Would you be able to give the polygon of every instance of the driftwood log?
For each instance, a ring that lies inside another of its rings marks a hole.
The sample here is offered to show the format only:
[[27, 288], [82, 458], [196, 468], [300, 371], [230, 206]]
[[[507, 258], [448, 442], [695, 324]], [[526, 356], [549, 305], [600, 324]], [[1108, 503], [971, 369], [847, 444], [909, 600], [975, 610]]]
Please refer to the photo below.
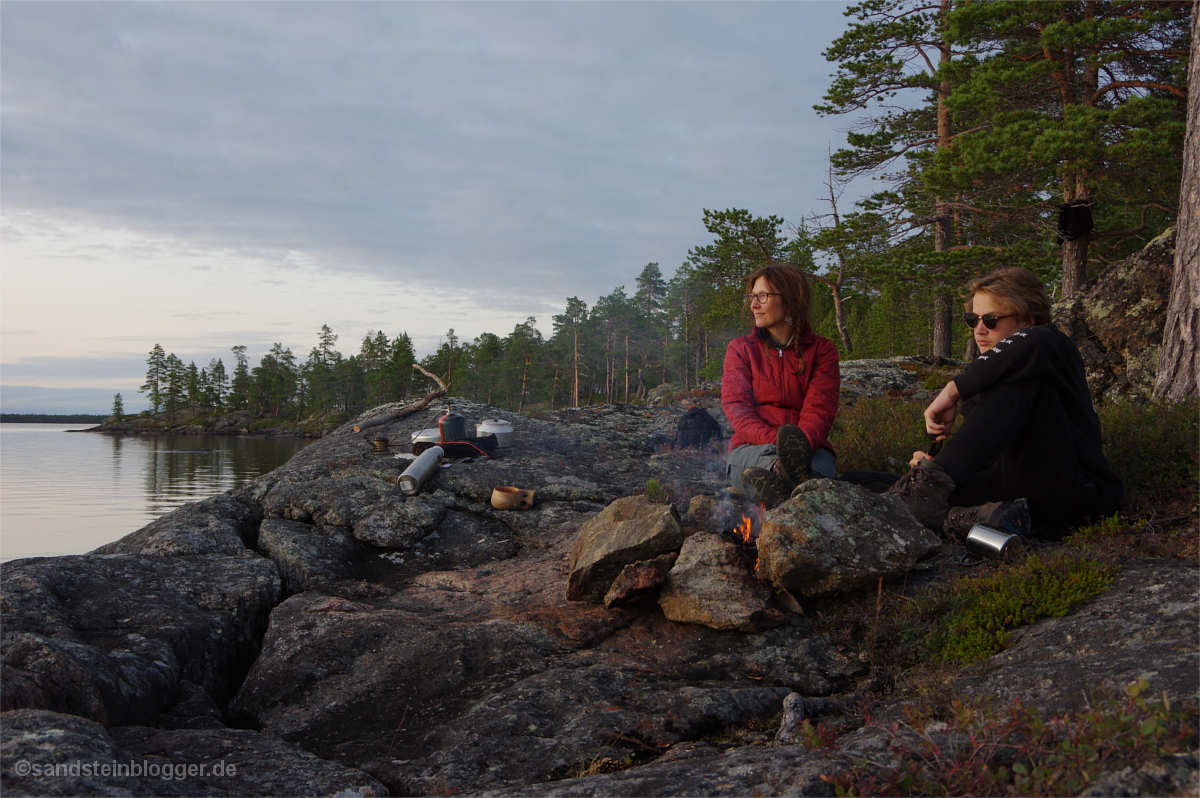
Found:
[[420, 411], [429, 405], [433, 400], [443, 397], [447, 394], [447, 386], [441, 379], [427, 370], [417, 363], [413, 363], [413, 368], [419, 371], [434, 381], [440, 386], [439, 390], [430, 393], [417, 402], [392, 412], [386, 413], [351, 427], [354, 432], [360, 432], [366, 429], [386, 424], [397, 419], [406, 417]]

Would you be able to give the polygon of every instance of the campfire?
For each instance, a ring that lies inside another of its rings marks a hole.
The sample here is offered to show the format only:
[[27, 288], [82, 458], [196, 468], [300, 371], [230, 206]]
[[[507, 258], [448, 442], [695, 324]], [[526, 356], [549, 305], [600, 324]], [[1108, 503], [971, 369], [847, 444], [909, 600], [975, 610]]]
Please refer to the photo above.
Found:
[[734, 528], [733, 534], [739, 538], [742, 543], [752, 543], [757, 536], [753, 520], [750, 516], [743, 515], [740, 524]]
[[758, 566], [757, 540], [760, 533], [761, 518], [763, 507], [755, 506], [743, 512], [740, 522], [725, 534], [732, 538], [739, 546], [748, 563], [753, 562], [753, 570], [757, 570]]

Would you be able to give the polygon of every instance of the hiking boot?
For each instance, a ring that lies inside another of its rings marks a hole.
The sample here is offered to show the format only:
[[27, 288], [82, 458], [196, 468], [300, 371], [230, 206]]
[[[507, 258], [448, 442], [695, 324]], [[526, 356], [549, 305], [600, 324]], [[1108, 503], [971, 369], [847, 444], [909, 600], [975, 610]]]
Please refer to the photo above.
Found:
[[956, 486], [953, 480], [941, 467], [931, 460], [922, 460], [884, 493], [900, 497], [918, 521], [935, 532], [941, 533], [950, 508], [948, 501], [950, 494]]
[[1028, 537], [1032, 528], [1027, 499], [1021, 498], [1011, 501], [991, 502], [976, 507], [950, 507], [942, 529], [953, 542], [963, 543], [974, 524], [982, 524], [1007, 534]]
[[805, 433], [793, 424], [785, 424], [779, 428], [776, 438], [777, 472], [784, 482], [793, 488], [811, 477], [812, 447]]
[[768, 470], [754, 467], [744, 469], [742, 476], [742, 482], [753, 499], [764, 505], [768, 510], [773, 508], [789, 498], [791, 490], [788, 486], [780, 477]]

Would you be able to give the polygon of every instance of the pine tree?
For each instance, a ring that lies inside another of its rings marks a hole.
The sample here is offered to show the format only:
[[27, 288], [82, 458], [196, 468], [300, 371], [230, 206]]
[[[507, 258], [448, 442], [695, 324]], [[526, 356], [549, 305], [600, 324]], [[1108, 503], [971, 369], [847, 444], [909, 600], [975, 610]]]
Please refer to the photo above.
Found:
[[207, 370], [207, 396], [211, 406], [219, 408], [223, 406], [228, 388], [228, 377], [222, 360], [215, 358], [210, 360]]
[[188, 372], [182, 362], [174, 353], [170, 353], [165, 359], [165, 381], [163, 391], [163, 403], [170, 424], [174, 425], [178, 411], [184, 408], [187, 398], [187, 384]]
[[949, 149], [940, 150], [925, 173], [925, 184], [937, 194], [971, 193], [975, 201], [956, 204], [965, 214], [1018, 224], [1026, 239], [1046, 241], [1060, 214], [1062, 292], [1069, 295], [1087, 280], [1091, 243], [1103, 238], [1115, 240], [1110, 259], [1141, 248], [1143, 241], [1166, 226], [1177, 209], [1187, 90], [1185, 73], [1190, 34], [1191, 2], [1166, 0], [1097, 3], [1090, 0], [994, 0], [957, 5], [947, 17], [947, 33], [960, 45], [978, 54], [948, 68], [956, 87], [947, 104], [953, 118], [972, 122]]
[[167, 378], [167, 368], [166, 355], [160, 344], [156, 343], [150, 353], [147, 361], [148, 367], [146, 381], [138, 391], [146, 394], [149, 401], [151, 413], [156, 414], [162, 411], [163, 405], [163, 393]]
[[517, 412], [522, 412], [527, 399], [536, 398], [540, 374], [544, 360], [543, 341], [534, 317], [528, 317], [525, 322], [517, 325], [504, 343], [504, 360], [502, 382], [504, 389], [506, 407], [511, 405], [515, 394]]
[[112, 423], [120, 423], [124, 418], [123, 398], [120, 392], [114, 395], [113, 403], [110, 415], [110, 419]]
[[411, 340], [406, 332], [398, 335], [392, 340], [389, 357], [389, 381], [394, 399], [399, 400], [407, 397], [412, 388], [414, 371], [412, 366], [417, 361]]
[[250, 371], [246, 354], [247, 347], [243, 345], [238, 345], [230, 348], [235, 357], [236, 363], [233, 377], [230, 384], [228, 402], [230, 408], [236, 410], [249, 409], [251, 387], [252, 387]]
[[554, 334], [552, 340], [555, 346], [563, 355], [562, 361], [565, 365], [565, 373], [570, 375], [572, 408], [580, 406], [581, 388], [588, 375], [585, 360], [588, 338], [586, 326], [588, 315], [588, 306], [577, 297], [570, 297], [562, 314], [553, 316]]
[[[824, 103], [814, 107], [821, 114], [861, 114], [846, 138], [850, 146], [832, 155], [831, 164], [843, 179], [881, 172], [903, 156], [912, 162], [912, 168], [891, 175], [893, 190], [875, 195], [869, 210], [886, 215], [889, 234], [924, 238], [919, 247], [937, 253], [949, 252], [953, 242], [953, 218], [945, 197], [922, 191], [920, 165], [930, 153], [950, 147], [963, 128], [954, 126], [947, 103], [954, 90], [949, 68], [958, 55], [947, 31], [947, 19], [953, 0], [867, 0], [847, 10], [846, 15], [858, 18], [825, 52], [826, 59], [840, 64]], [[934, 349], [940, 356], [950, 356], [950, 285], [958, 280], [940, 257], [912, 259], [906, 264], [928, 281], [941, 287], [933, 303]], [[846, 236], [840, 217], [831, 228], [842, 245], [832, 248], [842, 262]], [[897, 94], [914, 92], [927, 102], [908, 105], [896, 102]], [[834, 217], [839, 217], [830, 181]], [[849, 339], [843, 337], [843, 346], [850, 351]]]

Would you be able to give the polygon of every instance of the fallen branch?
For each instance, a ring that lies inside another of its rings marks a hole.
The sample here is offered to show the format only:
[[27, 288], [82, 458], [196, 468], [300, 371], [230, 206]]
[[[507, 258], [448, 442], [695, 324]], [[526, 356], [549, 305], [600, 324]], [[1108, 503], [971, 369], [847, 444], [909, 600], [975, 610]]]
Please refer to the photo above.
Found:
[[381, 415], [352, 427], [353, 431], [357, 433], [369, 428], [383, 425], [400, 418], [411, 415], [425, 408], [434, 400], [445, 396], [447, 392], [447, 387], [441, 379], [428, 371], [419, 364], [413, 363], [413, 368], [419, 371], [434, 381], [440, 386], [439, 390], [429, 393], [421, 400], [398, 410]]

